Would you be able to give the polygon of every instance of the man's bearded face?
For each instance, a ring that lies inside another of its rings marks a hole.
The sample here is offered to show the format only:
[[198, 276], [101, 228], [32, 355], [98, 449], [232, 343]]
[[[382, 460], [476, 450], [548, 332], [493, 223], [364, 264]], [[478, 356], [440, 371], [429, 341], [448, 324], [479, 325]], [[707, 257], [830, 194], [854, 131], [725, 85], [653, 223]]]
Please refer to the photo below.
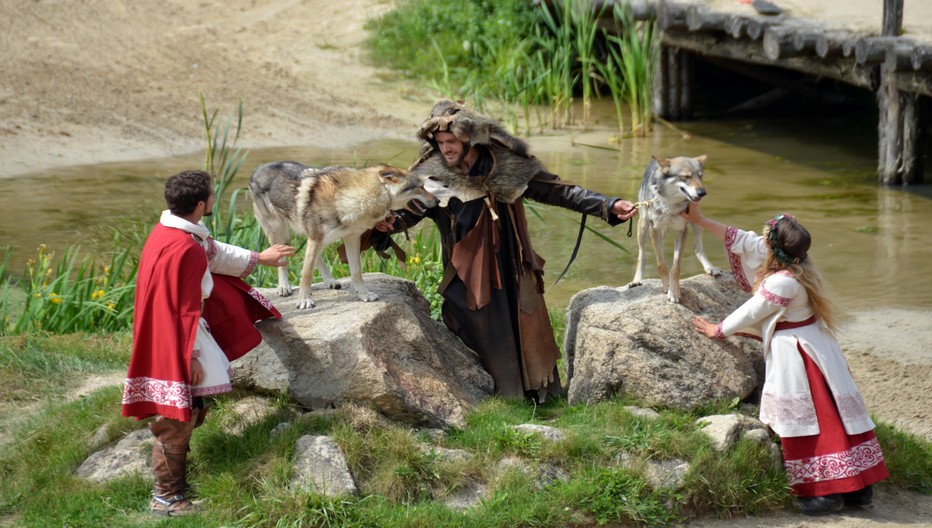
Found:
[[439, 132], [434, 135], [438, 148], [442, 155], [448, 167], [456, 167], [463, 159], [467, 153], [464, 143], [457, 139], [453, 133], [447, 132]]

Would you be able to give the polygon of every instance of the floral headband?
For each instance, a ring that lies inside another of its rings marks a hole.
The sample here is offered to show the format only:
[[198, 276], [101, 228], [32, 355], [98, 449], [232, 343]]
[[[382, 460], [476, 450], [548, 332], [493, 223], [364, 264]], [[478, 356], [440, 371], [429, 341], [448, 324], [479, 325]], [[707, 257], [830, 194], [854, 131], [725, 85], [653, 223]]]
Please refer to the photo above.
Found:
[[786, 219], [795, 221], [795, 217], [789, 214], [782, 213], [777, 215], [773, 218], [767, 221], [767, 237], [770, 243], [771, 250], [777, 260], [785, 265], [798, 264], [807, 258], [805, 254], [800, 257], [794, 257], [789, 255], [780, 245], [778, 241], [778, 224], [780, 220]]

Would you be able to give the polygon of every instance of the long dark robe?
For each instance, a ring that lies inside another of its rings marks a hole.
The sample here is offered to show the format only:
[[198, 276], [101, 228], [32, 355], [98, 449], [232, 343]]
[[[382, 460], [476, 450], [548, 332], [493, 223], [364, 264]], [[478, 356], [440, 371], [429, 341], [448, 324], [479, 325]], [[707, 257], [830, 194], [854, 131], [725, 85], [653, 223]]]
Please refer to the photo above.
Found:
[[[522, 397], [529, 393], [542, 398], [562, 391], [556, 365], [560, 354], [554, 336], [544, 298], [543, 268], [544, 260], [534, 252], [528, 233], [522, 198], [510, 203], [496, 202], [493, 197], [465, 201], [451, 197], [446, 207], [433, 207], [424, 215], [434, 220], [441, 236], [444, 277], [439, 289], [443, 299], [442, 314], [445, 325], [479, 356], [484, 367], [493, 378], [496, 394], [509, 397]], [[555, 175], [542, 171], [529, 181], [523, 196], [544, 203], [568, 208], [600, 217], [614, 225], [621, 222], [607, 213], [615, 200], [561, 180]], [[491, 152], [478, 146], [480, 155], [470, 172], [470, 177], [489, 174], [495, 165]], [[396, 229], [411, 227], [422, 218], [402, 212]]]

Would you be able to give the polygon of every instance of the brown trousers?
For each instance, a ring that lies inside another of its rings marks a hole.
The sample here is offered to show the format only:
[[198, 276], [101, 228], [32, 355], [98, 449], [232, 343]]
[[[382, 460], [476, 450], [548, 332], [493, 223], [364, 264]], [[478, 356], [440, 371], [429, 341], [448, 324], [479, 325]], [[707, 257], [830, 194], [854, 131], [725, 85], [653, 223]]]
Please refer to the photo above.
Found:
[[202, 424], [207, 413], [206, 407], [192, 409], [191, 420], [187, 422], [165, 418], [160, 416], [150, 423], [149, 427], [156, 440], [153, 446], [150, 463], [154, 479], [154, 496], [161, 498], [169, 498], [179, 495], [183, 495], [187, 487], [186, 474], [186, 454], [190, 450], [189, 443], [194, 429]]

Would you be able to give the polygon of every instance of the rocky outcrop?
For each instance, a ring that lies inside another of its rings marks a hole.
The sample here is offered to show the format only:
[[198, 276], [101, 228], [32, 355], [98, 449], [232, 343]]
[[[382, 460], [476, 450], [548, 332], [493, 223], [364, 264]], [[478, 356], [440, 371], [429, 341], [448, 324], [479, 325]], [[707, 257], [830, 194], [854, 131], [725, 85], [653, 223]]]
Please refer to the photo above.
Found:
[[447, 427], [465, 425], [465, 414], [481, 401], [492, 395], [493, 383], [474, 352], [466, 347], [440, 323], [430, 318], [428, 303], [412, 282], [382, 274], [365, 274], [367, 286], [379, 296], [379, 301], [362, 302], [348, 290], [330, 290], [315, 284], [314, 298], [317, 306], [309, 310], [295, 310], [295, 300], [280, 297], [275, 290], [260, 290], [283, 314], [282, 320], [266, 320], [257, 325], [263, 335], [263, 345], [234, 363], [235, 385], [285, 392], [304, 407], [315, 409], [350, 403], [373, 407], [390, 419], [418, 426]]
[[696, 332], [690, 322], [697, 314], [713, 321], [721, 320], [744, 302], [749, 296], [737, 287], [731, 274], [726, 273], [716, 279], [705, 274], [682, 280], [680, 304], [670, 303], [659, 287], [659, 279], [647, 279], [642, 286], [617, 288], [601, 287], [582, 291], [571, 299], [567, 314], [564, 348], [568, 369], [570, 404], [591, 403], [610, 399], [621, 394], [632, 396], [646, 405], [690, 409], [723, 398], [748, 398], [763, 380], [763, 363], [759, 341], [734, 336], [724, 341], [712, 340]]

